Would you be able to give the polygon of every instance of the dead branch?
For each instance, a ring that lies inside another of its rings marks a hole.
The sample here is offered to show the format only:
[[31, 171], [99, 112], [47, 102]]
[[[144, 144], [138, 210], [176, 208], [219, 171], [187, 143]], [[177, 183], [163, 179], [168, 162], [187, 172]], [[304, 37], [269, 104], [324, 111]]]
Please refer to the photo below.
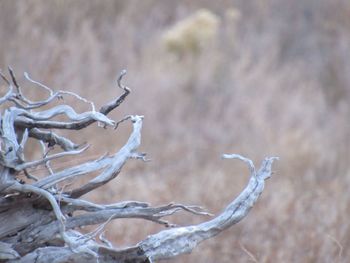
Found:
[[[210, 220], [197, 225], [179, 227], [164, 219], [178, 212], [186, 212], [197, 215], [213, 216], [200, 207], [181, 204], [171, 204], [155, 207], [145, 202], [127, 201], [114, 204], [97, 204], [81, 199], [80, 197], [115, 179], [129, 159], [139, 159], [147, 161], [144, 153], [139, 153], [138, 149], [141, 143], [143, 116], [129, 115], [119, 121], [110, 120], [106, 115], [121, 104], [130, 92], [130, 89], [121, 83], [127, 71], [122, 71], [116, 83], [124, 93], [96, 111], [94, 103], [72, 92], [64, 91], [56, 91], [31, 78], [25, 72], [25, 78], [33, 85], [48, 93], [48, 97], [40, 101], [29, 100], [25, 95], [25, 91], [19, 84], [13, 70], [9, 68], [10, 81], [1, 71], [0, 76], [9, 88], [0, 100], [0, 104], [11, 105], [1, 111], [0, 140], [0, 221], [5, 223], [0, 224], [0, 259], [9, 262], [149, 262], [156, 260], [170, 258], [183, 253], [189, 253], [201, 242], [218, 234], [243, 219], [254, 205], [264, 188], [265, 180], [271, 176], [271, 166], [276, 157], [266, 158], [257, 172], [251, 160], [238, 154], [222, 155], [227, 159], [238, 159], [247, 163], [250, 171], [250, 179], [244, 190], [217, 216]], [[71, 140], [52, 131], [52, 129], [61, 129], [80, 130], [96, 122], [116, 128], [119, 124], [131, 120], [133, 130], [124, 146], [114, 154], [55, 172], [50, 168], [49, 163], [68, 155], [76, 156], [86, 150], [87, 146], [75, 144]], [[111, 220], [137, 218], [164, 225], [167, 229], [148, 237], [137, 244], [125, 249], [116, 249], [103, 235], [103, 230]], [[52, 101], [68, 95], [90, 105], [91, 111], [78, 113], [71, 107], [65, 104], [49, 107]], [[24, 152], [29, 137], [36, 140], [43, 146], [43, 158], [28, 162]], [[85, 184], [70, 190], [59, 189], [62, 182], [75, 180], [93, 172], [99, 172], [96, 176]], [[29, 174], [28, 169], [44, 165], [48, 168], [48, 173], [42, 178], [38, 179]], [[75, 230], [88, 225], [98, 225], [96, 229], [90, 233], [83, 235]], [[62, 151], [49, 155], [45, 144], [50, 148], [58, 145]], [[24, 174], [35, 182], [29, 183], [20, 180], [19, 175]], [[53, 118], [63, 114], [69, 121], [58, 121]], [[95, 240], [97, 236], [106, 246], [102, 245]], [[46, 110], [40, 110], [44, 105]]]

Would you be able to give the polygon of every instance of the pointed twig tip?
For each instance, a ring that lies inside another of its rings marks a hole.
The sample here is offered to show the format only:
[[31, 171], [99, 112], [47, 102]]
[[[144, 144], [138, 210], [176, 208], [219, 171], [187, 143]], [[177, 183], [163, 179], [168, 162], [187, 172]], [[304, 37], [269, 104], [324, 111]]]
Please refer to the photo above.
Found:
[[125, 75], [126, 75], [127, 71], [128, 70], [124, 69], [120, 72], [118, 79], [117, 80], [118, 87], [125, 90], [128, 89], [128, 88], [121, 83], [122, 80]]

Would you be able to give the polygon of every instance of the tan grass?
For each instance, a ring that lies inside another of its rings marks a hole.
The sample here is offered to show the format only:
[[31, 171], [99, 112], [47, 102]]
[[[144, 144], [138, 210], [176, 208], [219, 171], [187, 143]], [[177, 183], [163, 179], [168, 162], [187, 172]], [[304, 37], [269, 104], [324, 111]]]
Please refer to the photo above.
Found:
[[[145, 114], [142, 150], [148, 152], [153, 161], [146, 164], [130, 161], [117, 179], [90, 198], [104, 203], [129, 199], [146, 201], [158, 204], [175, 201], [205, 205], [211, 212], [217, 212], [240, 191], [247, 180], [247, 168], [239, 163], [219, 160], [220, 153], [239, 153], [250, 157], [257, 162], [267, 155], [281, 156], [275, 173], [261, 199], [247, 218], [224, 234], [203, 244], [191, 254], [177, 258], [173, 262], [252, 262], [253, 257], [257, 262], [349, 262], [350, 255], [347, 249], [350, 245], [349, 203], [350, 172], [349, 75], [350, 63], [348, 57], [350, 38], [349, 24], [350, 4], [346, 1], [272, 1], [235, 1], [235, 7], [228, 1], [87, 1], [7, 1], [0, 1], [0, 64], [3, 69], [10, 64], [18, 74], [26, 70], [35, 78], [54, 88], [73, 90], [100, 105], [119, 93], [115, 85], [118, 72], [125, 67], [129, 72], [125, 80], [133, 91], [124, 104], [111, 117], [117, 120], [128, 114]], [[194, 14], [202, 8], [209, 10], [220, 24], [215, 23], [216, 39], [196, 56], [183, 56], [175, 60], [162, 48], [160, 40], [168, 29]], [[93, 145], [91, 156], [117, 150], [124, 142], [130, 129], [126, 123], [117, 131], [103, 131], [93, 128], [75, 135], [76, 142], [90, 141]], [[131, 244], [160, 229], [154, 224], [131, 220], [122, 220], [111, 224], [106, 234], [118, 246]], [[174, 219], [178, 224], [190, 224], [204, 219], [183, 215]], [[227, 11], [233, 8], [239, 15], [239, 19], [234, 19], [235, 29]], [[28, 86], [23, 89], [32, 96], [36, 96], [34, 89]], [[56, 164], [59, 168], [72, 162]]]

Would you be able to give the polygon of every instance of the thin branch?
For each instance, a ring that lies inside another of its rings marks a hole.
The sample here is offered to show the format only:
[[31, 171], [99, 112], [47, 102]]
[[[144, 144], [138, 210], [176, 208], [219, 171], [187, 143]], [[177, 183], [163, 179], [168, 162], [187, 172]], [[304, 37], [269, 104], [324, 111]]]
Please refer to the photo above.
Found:
[[21, 89], [18, 83], [17, 82], [13, 69], [9, 66], [8, 68], [12, 81], [12, 82], [16, 88], [17, 90], [18, 95], [21, 97], [22, 97], [22, 94]]
[[0, 74], [1, 78], [5, 81], [8, 86], [11, 86], [11, 83], [10, 82], [2, 72], [0, 69]]
[[256, 178], [256, 172], [255, 167], [252, 161], [252, 160], [249, 159], [237, 154], [224, 154], [223, 153], [222, 158], [227, 159], [237, 159], [241, 160], [247, 164], [249, 168], [250, 174], [251, 176], [255, 176]]
[[4, 103], [10, 99], [13, 94], [13, 86], [11, 85], [10, 84], [8, 92], [2, 97], [0, 99], [0, 105]]
[[126, 121], [127, 120], [131, 119], [132, 116], [131, 115], [127, 115], [127, 116], [116, 122], [115, 125], [114, 129], [117, 129], [119, 125], [120, 124]]
[[41, 83], [30, 78], [29, 74], [26, 72], [24, 72], [24, 75], [26, 79], [34, 84], [35, 84], [40, 87], [47, 91], [48, 92], [49, 92], [51, 98], [54, 94], [54, 93], [52, 89]]
[[[199, 211], [195, 211], [188, 207], [182, 204], [172, 204], [158, 207], [142, 206], [119, 206], [117, 203], [113, 209], [108, 206], [92, 204], [91, 206], [84, 203], [84, 211], [93, 211], [82, 214], [76, 215], [72, 217], [68, 217], [65, 222], [65, 227], [66, 231], [72, 229], [89, 225], [95, 225], [107, 222], [108, 220], [126, 218], [138, 218], [158, 223], [167, 226], [175, 226], [161, 219], [164, 217], [166, 217], [180, 211], [184, 211], [195, 214], [209, 215], [205, 212], [201, 213]], [[41, 236], [42, 242], [46, 242], [59, 232], [59, 226], [57, 222], [53, 222], [48, 226], [43, 226], [43, 235]], [[70, 204], [66, 204], [62, 209], [65, 213], [72, 213], [72, 211], [77, 211], [78, 206]], [[65, 203], [66, 199], [62, 196], [62, 203]], [[37, 231], [41, 231], [39, 227]]]
[[[54, 149], [50, 147], [46, 151], [46, 147], [44, 143], [42, 142], [44, 141], [39, 141], [40, 144], [42, 149], [43, 154], [43, 158], [46, 158], [51, 149]], [[44, 164], [47, 170], [49, 171], [50, 175], [54, 174], [53, 173], [53, 171], [50, 165], [50, 160], [49, 160], [44, 163]]]
[[335, 238], [332, 236], [328, 234], [326, 234], [328, 238], [332, 240], [337, 246], [339, 249], [338, 256], [336, 262], [340, 262], [340, 261], [342, 257], [343, 247], [339, 241]]
[[121, 71], [118, 77], [117, 81], [118, 87], [124, 90], [128, 90], [128, 87], [124, 86], [121, 82], [124, 76], [125, 76], [127, 72], [128, 71], [124, 69], [124, 70]]
[[[44, 105], [46, 105], [41, 102], [34, 102], [25, 97], [23, 94], [20, 86], [16, 79], [15, 74], [12, 68], [10, 67], [8, 67], [9, 72], [13, 83], [17, 90], [17, 94], [14, 95], [12, 101], [19, 107], [27, 109], [37, 108], [42, 106]], [[24, 103], [26, 104], [24, 105], [16, 101], [17, 100], [18, 100]]]
[[107, 225], [113, 218], [113, 216], [112, 216], [105, 222], [104, 222], [97, 227], [97, 228], [90, 232], [81, 236], [79, 239], [83, 239], [84, 241], [85, 242], [94, 238], [104, 230]]
[[253, 262], [258, 263], [259, 263], [259, 262], [255, 256], [240, 242], [239, 243], [239, 244], [241, 248], [249, 257]]
[[[20, 127], [33, 128], [56, 129], [66, 129], [79, 130], [84, 128], [88, 126], [97, 121], [101, 121], [99, 119], [93, 118], [84, 119], [79, 121], [71, 122], [64, 122], [42, 121], [36, 121], [32, 119], [24, 118], [17, 118], [15, 124]], [[120, 74], [117, 82], [119, 88], [123, 89], [124, 93], [114, 100], [108, 103], [100, 108], [99, 113], [106, 115], [120, 105], [130, 93], [130, 89], [122, 84], [121, 82], [127, 71], [123, 70]], [[62, 91], [52, 94], [47, 100], [35, 103], [35, 107], [40, 107], [52, 101], [53, 99], [62, 95], [62, 93], [68, 93]], [[82, 98], [84, 101], [89, 102], [88, 100]], [[78, 94], [74, 94], [74, 96], [78, 96], [81, 98]], [[22, 108], [26, 106], [21, 105]], [[39, 82], [36, 82], [37, 85]], [[44, 85], [40, 83], [40, 85]], [[100, 122], [104, 123], [103, 121]]]
[[[9, 70], [12, 81], [15, 86], [17, 90], [17, 94], [10, 94], [14, 96], [8, 96], [6, 99], [14, 102], [20, 108], [28, 110], [38, 108], [46, 105], [52, 101], [56, 98], [62, 98], [64, 94], [72, 96], [85, 103], [90, 104], [93, 113], [95, 111], [95, 106], [93, 102], [86, 99], [73, 92], [60, 90], [57, 92], [53, 92], [53, 90], [41, 83], [30, 78], [29, 74], [26, 71], [24, 74], [25, 78], [32, 83], [44, 89], [49, 92], [49, 96], [47, 99], [39, 101], [32, 101], [26, 98], [23, 94], [19, 85], [17, 81], [14, 73], [11, 67], [9, 67]], [[0, 72], [1, 76], [6, 83], [11, 87], [12, 87], [10, 83], [4, 75]], [[19, 102], [20, 101], [26, 104], [25, 105]]]
[[126, 70], [122, 70], [118, 78], [117, 83], [119, 88], [123, 89], [124, 93], [119, 97], [115, 100], [112, 101], [100, 108], [100, 112], [106, 115], [111, 111], [120, 105], [125, 99], [129, 94], [131, 92], [129, 88], [128, 87], [123, 85], [121, 82], [123, 78], [126, 74], [127, 73]]
[[3, 80], [8, 86], [8, 91], [4, 96], [0, 98], [0, 105], [2, 104], [11, 98], [12, 95], [13, 97], [13, 87], [10, 82], [2, 72], [0, 69], [0, 75]]
[[90, 104], [91, 108], [91, 110], [92, 112], [96, 112], [94, 103], [93, 102], [86, 99], [73, 92], [67, 91], [59, 91], [60, 94], [65, 94], [70, 95], [74, 97], [83, 102]]
[[12, 167], [16, 170], [19, 171], [30, 168], [38, 166], [42, 164], [44, 164], [49, 161], [52, 160], [66, 156], [72, 155], [76, 155], [81, 153], [86, 150], [89, 146], [90, 145], [87, 145], [81, 149], [58, 153], [57, 154], [53, 154], [42, 159], [30, 162], [28, 162]]

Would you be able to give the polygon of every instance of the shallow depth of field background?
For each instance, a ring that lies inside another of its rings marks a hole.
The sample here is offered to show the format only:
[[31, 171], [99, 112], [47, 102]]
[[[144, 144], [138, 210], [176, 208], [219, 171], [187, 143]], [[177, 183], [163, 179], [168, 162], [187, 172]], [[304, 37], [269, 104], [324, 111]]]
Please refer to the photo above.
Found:
[[[248, 179], [247, 167], [238, 161], [220, 160], [221, 153], [239, 153], [251, 158], [258, 165], [265, 156], [279, 156], [281, 160], [273, 166], [275, 171], [258, 203], [244, 220], [216, 238], [203, 243], [190, 254], [171, 260], [177, 262], [349, 262], [350, 258], [350, 123], [350, 2], [346, 0], [317, 0], [295, 1], [290, 0], [176, 1], [107, 1], [21, 1], [1, 0], [0, 5], [0, 67], [4, 72], [9, 64], [14, 68], [28, 96], [36, 98], [36, 89], [21, 76], [27, 70], [32, 77], [55, 89], [72, 90], [94, 101], [99, 106], [122, 93], [116, 87], [116, 77], [124, 67], [129, 71], [124, 81], [133, 91], [126, 100], [111, 116], [116, 121], [128, 114], [145, 115], [141, 151], [147, 152], [152, 161], [148, 163], [132, 160], [127, 163], [118, 178], [86, 198], [102, 203], [108, 203], [129, 200], [147, 201], [155, 205], [165, 204], [173, 201], [204, 206], [213, 213], [218, 213], [241, 191]], [[125, 122], [116, 131], [99, 129], [95, 125], [82, 132], [73, 132], [72, 137], [77, 142], [89, 141], [93, 145], [89, 152], [75, 160], [69, 159], [55, 165], [57, 170], [119, 149], [125, 142], [131, 130], [131, 123]], [[140, 220], [120, 220], [109, 224], [106, 235], [119, 247], [133, 244], [163, 227]], [[172, 220], [182, 225], [201, 222], [209, 218], [183, 214]], [[66, 102], [86, 111], [89, 106], [68, 98]], [[40, 153], [33, 147], [31, 157], [38, 158]], [[1, 83], [1, 94], [5, 93], [5, 86]], [[200, 16], [200, 23], [193, 22]]]

